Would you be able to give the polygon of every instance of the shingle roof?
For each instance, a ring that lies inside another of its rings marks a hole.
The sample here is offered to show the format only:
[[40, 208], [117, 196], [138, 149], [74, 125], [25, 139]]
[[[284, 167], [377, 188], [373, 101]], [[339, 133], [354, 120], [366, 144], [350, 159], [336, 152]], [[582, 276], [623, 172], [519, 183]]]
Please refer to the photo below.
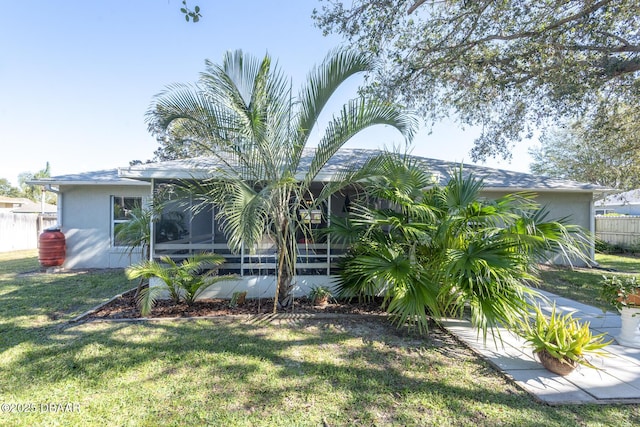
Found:
[[[117, 169], [54, 177], [48, 181], [42, 180], [36, 183], [69, 184], [133, 184], [152, 179], [201, 179], [211, 176], [210, 171], [220, 167], [222, 162], [211, 157], [199, 157], [199, 158], [169, 161], [136, 165]], [[548, 191], [604, 192], [611, 189], [592, 184], [552, 178], [464, 163], [463, 170], [467, 173], [471, 173], [484, 180], [485, 190], [501, 190], [518, 191], [525, 190]], [[361, 165], [372, 156], [383, 152], [379, 150], [357, 149], [341, 149], [329, 161], [318, 176], [318, 181], [326, 181], [336, 174]], [[460, 167], [459, 163], [416, 156], [412, 156], [438, 179], [442, 183], [448, 181], [451, 173]], [[307, 149], [302, 156], [300, 170], [308, 168], [314, 153], [314, 149]]]
[[67, 184], [80, 185], [111, 185], [115, 184], [122, 185], [148, 185], [148, 184], [140, 181], [119, 176], [118, 169], [114, 167], [114, 169], [94, 171], [74, 174], [62, 175], [46, 178], [35, 179], [28, 182], [29, 184], [42, 185], [63, 185]]
[[43, 207], [45, 213], [57, 212], [57, 207], [58, 206], [46, 203], [43, 205], [39, 202], [35, 202], [27, 198], [17, 198], [2, 196], [0, 196], [0, 203], [7, 204], [11, 204], [14, 206], [9, 208], [4, 208], [12, 212], [17, 213], [38, 213], [43, 212]]
[[[468, 164], [464, 164], [463, 170], [483, 179], [486, 190], [497, 189], [508, 189], [512, 191], [528, 190], [547, 191], [572, 191], [595, 192], [608, 191], [609, 189], [597, 185], [547, 177]], [[213, 158], [202, 158], [189, 159], [137, 165], [120, 169], [120, 176], [138, 179], [186, 179], [193, 178], [200, 179], [211, 175], [207, 172], [221, 166], [220, 162]], [[361, 165], [371, 156], [383, 152], [378, 150], [356, 149], [342, 149], [331, 158], [318, 177], [322, 181], [327, 180], [336, 174]], [[429, 171], [435, 175], [441, 183], [448, 181], [451, 173], [460, 167], [459, 163], [416, 156], [412, 156]], [[313, 154], [313, 150], [305, 150], [301, 163], [301, 170], [309, 167]]]

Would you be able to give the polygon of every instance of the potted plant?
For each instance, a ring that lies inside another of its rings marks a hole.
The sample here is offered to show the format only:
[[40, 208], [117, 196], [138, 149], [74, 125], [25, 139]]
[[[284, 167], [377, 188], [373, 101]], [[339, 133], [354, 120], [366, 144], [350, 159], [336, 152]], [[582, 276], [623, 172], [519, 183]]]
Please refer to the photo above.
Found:
[[524, 322], [521, 335], [533, 349], [534, 354], [538, 357], [542, 365], [550, 371], [562, 376], [567, 375], [580, 365], [596, 368], [584, 357], [588, 353], [604, 355], [600, 350], [611, 343], [605, 340], [605, 334], [593, 335], [587, 322], [582, 322], [572, 317], [571, 313], [563, 314], [557, 311], [554, 304], [549, 317], [545, 316], [539, 306], [536, 306], [533, 318], [528, 322]]
[[601, 299], [617, 308], [620, 312], [621, 316], [621, 332], [616, 338], [619, 344], [630, 347], [640, 348], [640, 283], [636, 276], [614, 276], [608, 277], [604, 275], [600, 295]]
[[247, 291], [239, 291], [237, 292], [233, 292], [229, 305], [232, 308], [236, 308], [236, 307], [244, 305], [246, 301]]
[[621, 277], [616, 275], [609, 277], [603, 275], [603, 279], [601, 293], [601, 299], [613, 305], [619, 310], [625, 307], [640, 307], [640, 283], [636, 276], [625, 276]]
[[309, 295], [309, 299], [314, 303], [312, 304], [319, 306], [323, 306], [327, 304], [332, 296], [331, 290], [329, 288], [322, 286], [315, 286], [311, 288]]

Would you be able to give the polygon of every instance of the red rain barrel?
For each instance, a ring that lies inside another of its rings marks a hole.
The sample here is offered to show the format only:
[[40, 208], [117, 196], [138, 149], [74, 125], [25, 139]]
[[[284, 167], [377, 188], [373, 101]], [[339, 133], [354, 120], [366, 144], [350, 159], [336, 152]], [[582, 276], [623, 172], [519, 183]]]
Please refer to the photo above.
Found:
[[66, 252], [65, 235], [58, 229], [48, 229], [39, 235], [39, 262], [42, 267], [53, 267], [62, 265], [65, 259]]

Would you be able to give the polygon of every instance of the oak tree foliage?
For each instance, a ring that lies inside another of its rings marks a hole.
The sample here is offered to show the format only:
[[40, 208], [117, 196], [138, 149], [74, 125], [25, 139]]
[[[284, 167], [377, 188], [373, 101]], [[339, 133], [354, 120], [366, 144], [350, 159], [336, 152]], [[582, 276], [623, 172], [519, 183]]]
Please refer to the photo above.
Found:
[[200, 8], [197, 4], [192, 10], [187, 4], [186, 0], [182, 0], [182, 7], [179, 9], [184, 16], [186, 21], [195, 23], [199, 22], [200, 18], [202, 17]]
[[589, 121], [577, 121], [545, 131], [540, 139], [540, 146], [529, 151], [534, 161], [529, 165], [533, 173], [597, 184], [622, 190], [630, 190], [640, 187], [640, 123], [637, 108], [627, 106], [609, 111]]
[[432, 123], [452, 114], [464, 125], [478, 126], [482, 131], [471, 153], [474, 161], [499, 156], [507, 158], [514, 143], [532, 135], [534, 131], [564, 120], [590, 120], [622, 105], [637, 105], [640, 98], [640, 2], [633, 0], [533, 0], [507, 1], [477, 0], [356, 0], [349, 2], [322, 0], [324, 4], [314, 12], [315, 23], [325, 34], [336, 33], [345, 37], [349, 44], [364, 50], [380, 59], [379, 67], [370, 77], [368, 89], [416, 108]]
[[0, 196], [13, 197], [20, 197], [21, 195], [20, 189], [11, 185], [11, 183], [5, 178], [0, 178]]

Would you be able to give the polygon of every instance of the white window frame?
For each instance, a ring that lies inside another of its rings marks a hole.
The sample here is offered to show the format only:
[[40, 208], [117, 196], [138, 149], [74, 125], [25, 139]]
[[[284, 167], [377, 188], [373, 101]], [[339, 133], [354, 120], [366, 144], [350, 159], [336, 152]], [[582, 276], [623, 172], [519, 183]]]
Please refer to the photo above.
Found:
[[140, 207], [144, 207], [143, 206], [144, 201], [142, 196], [111, 195], [110, 198], [110, 244], [111, 248], [126, 248], [126, 246], [116, 245], [115, 230], [116, 225], [121, 223], [125, 223], [130, 221], [130, 219], [116, 219], [114, 214], [115, 200], [118, 199], [134, 199], [138, 199]]

